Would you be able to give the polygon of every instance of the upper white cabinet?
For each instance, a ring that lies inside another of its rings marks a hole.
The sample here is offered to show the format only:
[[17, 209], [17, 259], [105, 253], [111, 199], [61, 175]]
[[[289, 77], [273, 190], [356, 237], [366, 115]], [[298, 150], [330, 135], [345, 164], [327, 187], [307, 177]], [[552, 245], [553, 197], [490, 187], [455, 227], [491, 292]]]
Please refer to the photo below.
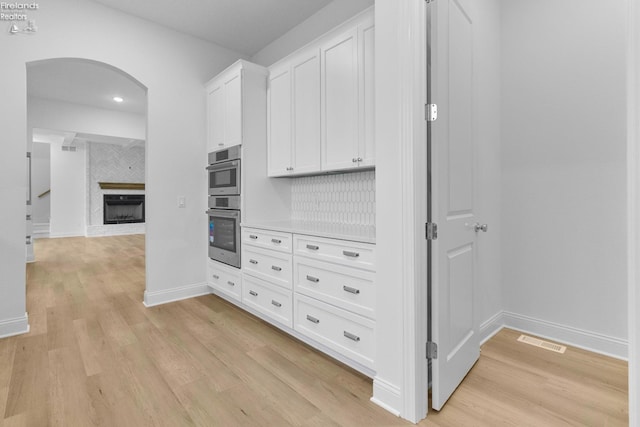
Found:
[[268, 95], [268, 175], [272, 177], [310, 174], [375, 166], [374, 129], [374, 24], [373, 11], [369, 10], [270, 68]]
[[232, 146], [242, 144], [243, 140], [243, 103], [243, 97], [251, 96], [247, 93], [251, 90], [247, 83], [247, 76], [252, 80], [265, 78], [267, 71], [263, 67], [240, 60], [228, 68], [209, 82], [206, 87], [207, 91], [207, 103], [208, 125], [207, 146], [208, 152], [226, 148]]
[[270, 70], [268, 93], [268, 121], [269, 125], [268, 138], [269, 149], [268, 176], [282, 176], [313, 173], [320, 170], [320, 56], [318, 48], [303, 51], [289, 60]]
[[322, 171], [344, 170], [359, 167], [370, 167], [375, 165], [374, 114], [374, 23], [372, 18], [359, 23], [356, 27], [327, 42], [321, 47], [322, 57]]

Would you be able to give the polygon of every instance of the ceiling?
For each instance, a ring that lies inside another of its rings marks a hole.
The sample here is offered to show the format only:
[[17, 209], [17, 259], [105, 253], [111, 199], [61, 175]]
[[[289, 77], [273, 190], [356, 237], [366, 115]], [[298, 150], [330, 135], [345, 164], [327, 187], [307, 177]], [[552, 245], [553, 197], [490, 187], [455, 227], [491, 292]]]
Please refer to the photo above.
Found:
[[144, 19], [211, 42], [251, 57], [270, 43], [275, 40], [331, 2], [331, 0], [93, 0], [104, 5]]
[[77, 143], [86, 143], [86, 142], [118, 145], [126, 148], [139, 147], [145, 148], [145, 141], [142, 140], [103, 135], [62, 131], [50, 129], [38, 128], [33, 128], [33, 142], [49, 144], [56, 143], [69, 146], [73, 146]]
[[[39, 62], [29, 65], [27, 71], [27, 92], [29, 96], [62, 101], [131, 113], [142, 114], [146, 113], [146, 91], [128, 76], [103, 64], [83, 60], [65, 59], [59, 59]], [[112, 98], [117, 95], [125, 100], [121, 103], [116, 103]]]

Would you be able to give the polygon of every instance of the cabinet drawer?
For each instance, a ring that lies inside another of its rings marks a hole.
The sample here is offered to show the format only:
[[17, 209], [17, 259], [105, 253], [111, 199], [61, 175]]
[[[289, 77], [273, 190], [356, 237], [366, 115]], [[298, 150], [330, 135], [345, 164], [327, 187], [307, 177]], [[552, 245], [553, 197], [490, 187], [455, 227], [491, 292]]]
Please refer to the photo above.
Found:
[[230, 267], [209, 259], [208, 262], [208, 285], [223, 294], [240, 302], [241, 298], [242, 279], [240, 271], [241, 270]]
[[268, 281], [288, 289], [292, 289], [292, 255], [271, 250], [267, 250], [255, 247], [247, 246], [243, 247], [242, 263], [244, 272]]
[[244, 284], [242, 298], [242, 302], [246, 305], [265, 315], [292, 329], [293, 306], [292, 305], [292, 292], [273, 285], [269, 283], [248, 275], [243, 275]]
[[375, 348], [374, 337], [375, 322], [371, 320], [307, 297], [295, 293], [295, 312], [294, 329], [308, 337], [334, 350], [366, 367], [373, 369]]
[[341, 240], [307, 236], [303, 235], [294, 235], [294, 255], [301, 255], [321, 260], [359, 268], [372, 271], [375, 271], [375, 245]]
[[374, 319], [375, 296], [374, 273], [296, 256], [294, 263], [294, 287], [295, 291], [367, 317]]
[[248, 228], [242, 227], [242, 242], [246, 244], [263, 248], [275, 250], [287, 253], [292, 253], [292, 235], [289, 233]]

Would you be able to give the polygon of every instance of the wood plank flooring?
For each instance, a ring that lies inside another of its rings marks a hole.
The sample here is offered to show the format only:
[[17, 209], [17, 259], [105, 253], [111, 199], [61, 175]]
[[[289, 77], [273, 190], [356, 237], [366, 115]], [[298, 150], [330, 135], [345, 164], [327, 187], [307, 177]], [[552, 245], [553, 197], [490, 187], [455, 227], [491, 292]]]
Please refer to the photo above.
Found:
[[[0, 427], [19, 426], [403, 426], [411, 425], [369, 402], [372, 381], [214, 296], [206, 296], [147, 309], [142, 304], [145, 281], [144, 258], [144, 235], [114, 237], [49, 239], [35, 240], [36, 263], [27, 265], [27, 306], [31, 327], [31, 333], [0, 340]], [[516, 342], [519, 333], [505, 329], [483, 346], [481, 358], [441, 413], [432, 413], [420, 426], [627, 426], [627, 363], [571, 348], [563, 355]]]

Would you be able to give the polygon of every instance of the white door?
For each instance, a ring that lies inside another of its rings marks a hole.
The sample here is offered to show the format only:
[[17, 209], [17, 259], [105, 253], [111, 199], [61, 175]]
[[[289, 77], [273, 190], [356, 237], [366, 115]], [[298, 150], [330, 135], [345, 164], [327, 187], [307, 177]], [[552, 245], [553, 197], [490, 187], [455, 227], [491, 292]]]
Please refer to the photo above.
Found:
[[270, 70], [268, 89], [268, 106], [267, 110], [268, 120], [268, 130], [267, 134], [268, 148], [268, 176], [272, 177], [289, 175], [292, 164], [291, 153], [291, 75], [289, 65], [287, 64], [283, 67]]
[[293, 104], [292, 114], [293, 128], [293, 141], [292, 152], [294, 173], [308, 173], [320, 171], [320, 56], [319, 49], [314, 49], [293, 59], [291, 65]]
[[432, 221], [438, 225], [438, 237], [431, 242], [432, 269], [431, 276], [431, 341], [437, 344], [437, 357], [432, 359], [432, 408], [439, 411], [479, 357], [479, 337], [475, 311], [476, 241], [476, 218], [474, 178], [474, 147], [472, 98], [473, 92], [473, 26], [464, 0], [439, 0], [430, 4], [431, 87], [430, 102], [438, 104], [438, 118], [431, 123], [432, 204]]
[[322, 170], [326, 171], [357, 167], [358, 147], [358, 74], [357, 29], [353, 29], [322, 46], [322, 160]]
[[359, 120], [360, 124], [359, 135], [358, 160], [358, 166], [375, 166], [375, 160], [375, 56], [375, 29], [373, 16], [371, 19], [363, 23], [358, 26], [359, 102]]
[[224, 144], [226, 147], [242, 144], [242, 71], [238, 69], [225, 78], [224, 85], [225, 107], [225, 127]]
[[208, 113], [208, 142], [207, 146], [208, 152], [214, 151], [224, 147], [224, 91], [221, 83], [216, 83], [216, 84], [208, 87], [207, 101]]

